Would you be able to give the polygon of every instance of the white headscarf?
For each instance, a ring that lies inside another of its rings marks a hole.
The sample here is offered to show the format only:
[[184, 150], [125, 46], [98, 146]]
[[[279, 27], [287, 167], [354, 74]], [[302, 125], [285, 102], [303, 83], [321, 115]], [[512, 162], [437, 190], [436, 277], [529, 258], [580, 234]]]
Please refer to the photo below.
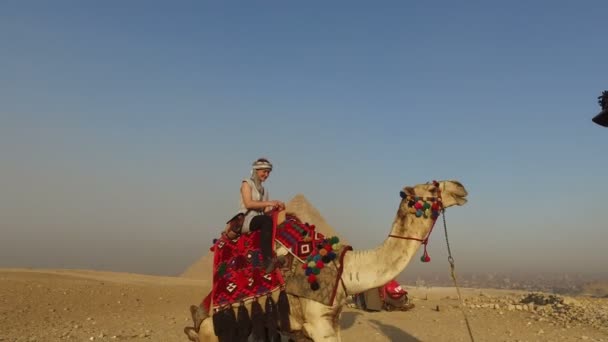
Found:
[[259, 170], [271, 170], [273, 169], [273, 165], [268, 160], [264, 158], [261, 158], [255, 161], [254, 161], [252, 165], [251, 178], [255, 184], [256, 188], [263, 198], [264, 193], [264, 189], [258, 176], [256, 171]]
[[272, 170], [273, 166], [272, 165], [267, 159], [261, 158], [257, 160], [252, 164], [252, 169], [255, 170], [260, 170], [267, 169]]

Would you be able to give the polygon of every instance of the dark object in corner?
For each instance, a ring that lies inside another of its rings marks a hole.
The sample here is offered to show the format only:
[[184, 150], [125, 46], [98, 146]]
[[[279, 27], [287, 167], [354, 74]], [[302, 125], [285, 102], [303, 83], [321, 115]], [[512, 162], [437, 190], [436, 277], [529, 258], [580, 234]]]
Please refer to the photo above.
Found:
[[603, 91], [602, 95], [598, 97], [598, 102], [602, 109], [602, 111], [592, 119], [593, 122], [599, 125], [604, 127], [608, 127], [608, 91]]

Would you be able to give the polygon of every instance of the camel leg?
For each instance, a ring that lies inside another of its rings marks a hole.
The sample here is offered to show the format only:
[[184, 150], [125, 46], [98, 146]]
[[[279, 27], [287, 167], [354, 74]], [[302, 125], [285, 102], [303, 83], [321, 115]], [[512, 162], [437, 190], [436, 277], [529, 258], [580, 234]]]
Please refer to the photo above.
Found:
[[315, 321], [304, 323], [303, 327], [306, 335], [311, 338], [315, 342], [340, 342], [339, 332], [338, 334], [333, 326], [329, 321], [320, 318]]
[[302, 307], [305, 318], [305, 322], [303, 326], [304, 333], [314, 341], [317, 342], [341, 342], [338, 321], [341, 311], [339, 307], [330, 307], [311, 300], [302, 300]]
[[213, 319], [211, 317], [204, 319], [201, 324], [200, 329], [198, 334], [200, 342], [220, 342], [215, 334], [215, 333], [213, 325]]

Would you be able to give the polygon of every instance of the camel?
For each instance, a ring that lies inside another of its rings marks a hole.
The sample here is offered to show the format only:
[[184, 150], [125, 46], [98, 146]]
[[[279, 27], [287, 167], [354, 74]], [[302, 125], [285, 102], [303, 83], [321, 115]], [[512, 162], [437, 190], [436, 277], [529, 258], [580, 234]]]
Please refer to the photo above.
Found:
[[[431, 216], [416, 214], [411, 206], [414, 197], [427, 198], [439, 198], [444, 209], [456, 205], [460, 206], [466, 203], [467, 190], [458, 182], [452, 180], [421, 184], [411, 187], [404, 187], [401, 193], [401, 200], [388, 238], [379, 246], [371, 250], [350, 251], [345, 254], [343, 261], [342, 286], [339, 286], [333, 306], [327, 306], [319, 302], [287, 294], [290, 306], [290, 322], [291, 332], [281, 334], [293, 341], [341, 342], [339, 322], [342, 310], [349, 296], [382, 286], [399, 275], [409, 263], [421, 245], [421, 241], [428, 235], [435, 221]], [[198, 335], [190, 339], [202, 341], [219, 341], [214, 332], [212, 316], [202, 321]], [[251, 302], [248, 309], [251, 313]]]

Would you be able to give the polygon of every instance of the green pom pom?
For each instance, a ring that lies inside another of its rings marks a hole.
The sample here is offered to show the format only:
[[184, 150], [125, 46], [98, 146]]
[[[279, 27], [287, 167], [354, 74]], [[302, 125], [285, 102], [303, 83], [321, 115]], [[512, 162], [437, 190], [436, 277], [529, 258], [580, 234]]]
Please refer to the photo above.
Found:
[[427, 202], [425, 202], [423, 206], [425, 208], [423, 209], [428, 209], [432, 206]]
[[313, 270], [312, 268], [312, 273], [316, 275], [319, 275], [320, 273], [320, 269], [316, 268], [314, 268]]

